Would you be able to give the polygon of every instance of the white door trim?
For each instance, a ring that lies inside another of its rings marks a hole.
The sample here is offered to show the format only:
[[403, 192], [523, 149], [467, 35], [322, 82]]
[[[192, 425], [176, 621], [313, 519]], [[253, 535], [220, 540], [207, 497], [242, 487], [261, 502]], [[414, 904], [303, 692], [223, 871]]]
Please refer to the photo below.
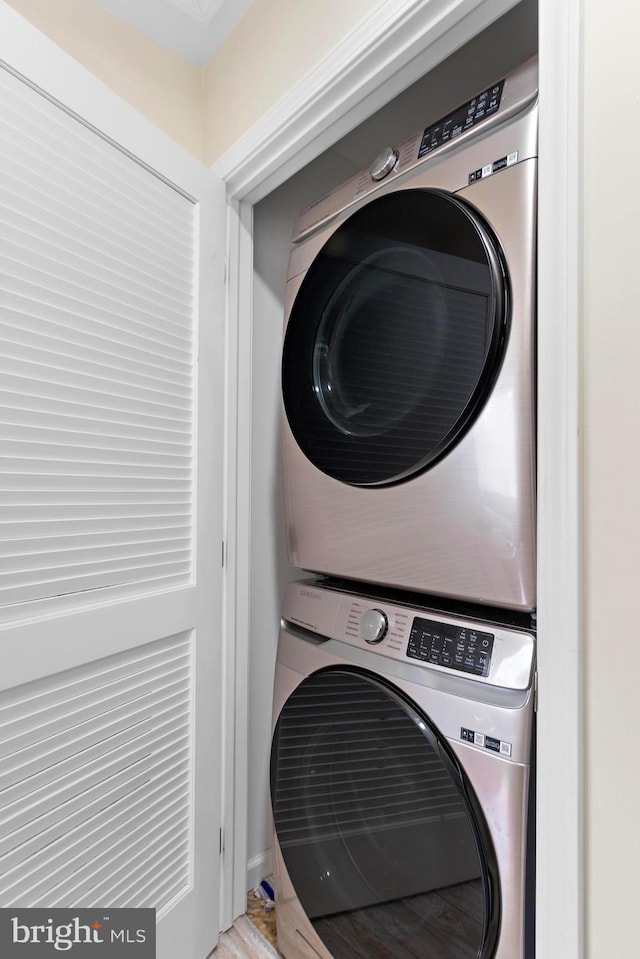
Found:
[[[539, 511], [539, 709], [537, 954], [545, 959], [577, 959], [582, 953], [582, 731], [580, 650], [581, 600], [580, 537], [579, 394], [579, 218], [580, 0], [540, 0], [540, 85], [544, 98], [541, 120], [542, 159], [540, 164], [539, 383], [538, 405], [540, 454]], [[236, 517], [250, 516], [249, 464], [251, 437], [250, 415], [252, 242], [250, 208], [387, 101], [514, 5], [510, 0], [460, 0], [451, 4], [437, 0], [387, 0], [266, 114], [212, 167], [226, 181], [235, 236], [242, 235], [229, 249], [230, 279], [243, 296], [230, 316], [237, 338], [231, 345], [233, 363], [238, 365], [239, 389], [229, 430], [238, 429], [239, 441], [228, 482], [237, 482]], [[226, 600], [239, 613], [230, 641], [235, 644], [236, 729], [246, 731], [249, 569], [250, 537], [243, 518], [240, 527], [228, 530], [237, 542], [235, 590]], [[246, 853], [245, 805], [247, 744], [238, 734], [233, 771], [236, 781], [235, 850]], [[229, 920], [244, 909], [243, 871], [246, 858], [237, 863]]]
[[216, 161], [212, 168], [227, 184], [230, 197], [256, 203], [383, 105], [516, 4], [517, 0], [382, 0], [381, 4], [319, 62]]
[[581, 19], [583, 0], [540, 0], [540, 114], [538, 312], [538, 756], [537, 954], [544, 958], [580, 959], [584, 954], [583, 850], [584, 842], [583, 799], [582, 609], [581, 526], [582, 477], [581, 473], [580, 342], [582, 143], [581, 95], [582, 59]]
[[227, 243], [227, 327], [226, 390], [227, 396], [225, 458], [225, 530], [226, 572], [223, 601], [223, 687], [225, 691], [223, 747], [223, 843], [220, 915], [222, 931], [246, 910], [246, 875], [247, 853], [249, 642], [250, 626], [251, 420], [253, 245], [253, 206], [230, 197], [228, 201]]

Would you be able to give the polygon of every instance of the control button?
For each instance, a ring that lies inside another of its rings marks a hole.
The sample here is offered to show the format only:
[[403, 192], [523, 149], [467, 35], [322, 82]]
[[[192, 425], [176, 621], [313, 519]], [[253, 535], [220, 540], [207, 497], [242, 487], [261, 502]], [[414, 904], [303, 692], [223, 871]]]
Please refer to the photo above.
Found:
[[365, 641], [370, 644], [375, 644], [381, 642], [387, 632], [388, 626], [388, 621], [385, 613], [378, 609], [370, 609], [363, 614], [360, 620], [360, 634]]
[[380, 181], [390, 174], [397, 164], [399, 153], [391, 147], [387, 147], [379, 153], [374, 160], [369, 170], [372, 180], [376, 181]]
[[432, 621], [415, 617], [412, 625], [406, 652], [408, 657], [441, 667], [458, 670], [474, 676], [487, 677], [490, 672], [494, 635], [473, 628]]

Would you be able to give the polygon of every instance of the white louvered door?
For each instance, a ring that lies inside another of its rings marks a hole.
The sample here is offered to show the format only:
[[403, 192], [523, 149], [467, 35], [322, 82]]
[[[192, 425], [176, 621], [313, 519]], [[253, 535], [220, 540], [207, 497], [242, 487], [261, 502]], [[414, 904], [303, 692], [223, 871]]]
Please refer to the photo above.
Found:
[[0, 9], [0, 303], [0, 906], [154, 906], [158, 916], [158, 959], [203, 959], [215, 944], [218, 928], [221, 767], [221, 571], [224, 378], [224, 196], [222, 184], [8, 8]]

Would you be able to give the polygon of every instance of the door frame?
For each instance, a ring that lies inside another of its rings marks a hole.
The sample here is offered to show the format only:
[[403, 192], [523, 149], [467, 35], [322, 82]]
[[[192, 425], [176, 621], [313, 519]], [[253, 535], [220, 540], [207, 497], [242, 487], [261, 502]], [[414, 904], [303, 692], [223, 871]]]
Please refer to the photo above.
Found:
[[[540, 114], [538, 323], [538, 671], [541, 693], [538, 704], [537, 955], [546, 959], [579, 959], [583, 949], [583, 785], [581, 521], [579, 320], [580, 270], [581, 0], [539, 0], [541, 109]], [[227, 538], [229, 549], [226, 601], [225, 688], [235, 690], [235, 703], [227, 703], [225, 834], [233, 853], [226, 857], [222, 918], [228, 924], [245, 909], [247, 848], [247, 721], [250, 577], [251, 344], [253, 263], [252, 206], [418, 78], [516, 4], [514, 0], [385, 0], [246, 133], [211, 167], [227, 184], [229, 219], [228, 242], [228, 298], [230, 345], [228, 357]], [[562, 749], [557, 748], [559, 728], [562, 732]]]

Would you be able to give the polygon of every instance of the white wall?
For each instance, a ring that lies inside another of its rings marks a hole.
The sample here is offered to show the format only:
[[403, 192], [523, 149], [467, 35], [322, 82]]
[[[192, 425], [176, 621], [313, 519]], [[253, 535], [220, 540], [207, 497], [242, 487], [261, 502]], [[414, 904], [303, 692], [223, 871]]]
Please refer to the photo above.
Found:
[[584, 280], [583, 290], [584, 534], [586, 674], [586, 895], [588, 959], [635, 959], [639, 953], [637, 888], [640, 841], [638, 746], [640, 739], [640, 642], [637, 625], [640, 566], [640, 394], [639, 390], [640, 318], [638, 307], [640, 196], [637, 186], [637, 167], [640, 154], [640, 8], [636, 3], [584, 0]]
[[270, 871], [271, 819], [268, 797], [271, 699], [282, 591], [287, 581], [309, 575], [288, 565], [284, 535], [283, 504], [278, 443], [280, 410], [280, 365], [285, 277], [292, 224], [298, 210], [367, 164], [385, 143], [398, 143], [537, 51], [536, 2], [521, 4], [377, 113], [254, 207], [255, 269], [253, 347], [251, 574], [250, 691], [249, 704], [249, 797], [248, 842], [249, 880], [251, 884]]

